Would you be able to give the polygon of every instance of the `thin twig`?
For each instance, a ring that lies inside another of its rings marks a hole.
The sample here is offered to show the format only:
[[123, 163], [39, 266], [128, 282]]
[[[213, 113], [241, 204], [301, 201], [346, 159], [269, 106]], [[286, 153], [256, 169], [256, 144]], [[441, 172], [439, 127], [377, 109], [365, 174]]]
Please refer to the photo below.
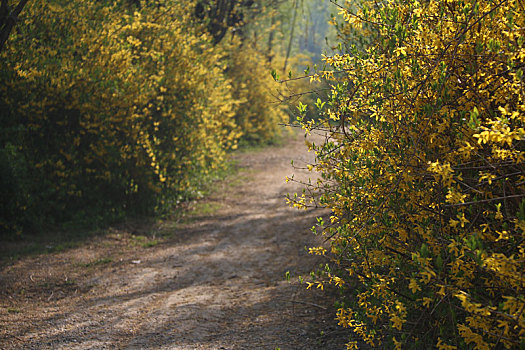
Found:
[[463, 206], [480, 203], [490, 202], [499, 200], [503, 200], [511, 198], [516, 198], [525, 197], [525, 194], [520, 194], [518, 195], [513, 195], [501, 197], [494, 198], [482, 200], [468, 202], [455, 204], [445, 205], [442, 207], [456, 207]]
[[327, 308], [320, 305], [308, 302], [300, 301], [296, 300], [278, 299], [278, 300], [291, 303], [295, 303], [307, 305], [312, 306], [325, 310], [327, 310]]

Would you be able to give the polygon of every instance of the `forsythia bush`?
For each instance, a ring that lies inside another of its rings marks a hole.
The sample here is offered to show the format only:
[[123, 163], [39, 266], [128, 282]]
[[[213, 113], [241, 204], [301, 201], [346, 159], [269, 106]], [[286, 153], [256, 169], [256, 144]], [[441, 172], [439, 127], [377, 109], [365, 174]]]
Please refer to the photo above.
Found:
[[125, 212], [151, 212], [163, 207], [198, 188], [209, 173], [223, 167], [227, 148], [233, 148], [241, 133], [234, 118], [238, 102], [232, 95], [231, 81], [225, 76], [225, 52], [213, 46], [208, 36], [195, 30], [187, 10], [189, 2], [168, 0], [131, 7], [128, 2], [88, 0], [78, 1], [39, 1], [31, 1], [24, 10], [25, 15], [10, 38], [0, 60], [0, 148], [2, 200], [0, 207], [0, 228], [3, 232], [26, 228], [54, 220], [60, 222], [99, 215], [115, 217]]
[[[386, 2], [365, 1], [341, 6], [340, 13], [345, 20], [341, 27], [342, 38], [362, 37], [360, 46], [345, 41], [346, 51], [325, 59], [335, 70], [318, 75], [334, 79], [331, 97], [322, 108], [323, 123], [303, 122], [304, 129], [325, 129], [328, 136], [323, 145], [310, 145], [316, 151], [317, 161], [313, 168], [322, 174], [315, 186], [321, 196], [310, 198], [333, 211], [328, 223], [318, 219], [323, 233], [331, 242], [331, 254], [335, 263], [324, 271], [324, 278], [311, 285], [335, 284], [344, 291], [337, 317], [339, 324], [350, 329], [369, 345], [391, 348], [484, 349], [515, 349], [525, 347], [525, 92], [523, 72], [525, 68], [525, 12], [523, 2], [510, 0], [494, 1], [441, 1], [394, 0]], [[308, 205], [308, 198], [293, 199], [298, 206]], [[324, 248], [312, 248], [312, 253], [323, 254]], [[347, 348], [357, 348], [358, 341], [351, 341]]]
[[277, 104], [274, 97], [272, 97], [276, 88], [276, 83], [268, 73], [272, 69], [265, 56], [252, 47], [246, 44], [235, 50], [231, 50], [231, 70], [228, 71], [228, 77], [230, 77], [233, 83], [233, 88], [232, 95], [237, 99], [239, 104], [235, 119], [238, 126], [245, 132], [243, 139], [250, 143], [270, 142], [279, 136], [279, 124], [288, 122], [290, 117], [285, 113], [283, 104]]

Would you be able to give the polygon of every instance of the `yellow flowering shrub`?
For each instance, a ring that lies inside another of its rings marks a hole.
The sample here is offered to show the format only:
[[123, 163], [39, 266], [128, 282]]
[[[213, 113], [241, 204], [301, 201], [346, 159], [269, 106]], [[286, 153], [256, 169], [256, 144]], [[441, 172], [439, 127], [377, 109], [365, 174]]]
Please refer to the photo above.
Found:
[[1, 231], [34, 225], [38, 221], [66, 221], [85, 216], [90, 210], [95, 215], [119, 216], [123, 212], [153, 212], [197, 190], [208, 175], [223, 167], [227, 149], [235, 145], [241, 133], [234, 118], [238, 102], [232, 95], [231, 81], [225, 76], [225, 51], [212, 45], [209, 36], [194, 29], [187, 7], [190, 2], [165, 0], [136, 7], [126, 2], [38, 0], [29, 3], [24, 10], [24, 15], [0, 56], [0, 72], [1, 140], [0, 164], [5, 165], [0, 176], [4, 193], [12, 196], [2, 198]]
[[277, 104], [274, 95], [276, 90], [281, 88], [270, 76], [271, 67], [264, 55], [247, 43], [241, 45], [234, 43], [236, 49], [229, 50], [231, 66], [227, 73], [233, 83], [233, 89], [232, 94], [239, 103], [235, 119], [243, 134], [242, 139], [250, 143], [270, 142], [275, 140], [281, 129], [279, 124], [288, 122], [289, 118], [285, 112], [283, 104]]
[[[339, 25], [343, 51], [325, 59], [334, 71], [319, 73], [319, 77], [333, 75], [331, 96], [321, 110], [322, 122], [304, 121], [305, 130], [320, 129], [328, 133], [326, 143], [312, 146], [318, 158], [311, 168], [322, 174], [311, 190], [317, 189], [316, 203], [333, 210], [330, 222], [319, 221], [320, 232], [331, 242], [332, 267], [325, 272], [325, 283], [337, 284], [345, 293], [336, 316], [341, 326], [351, 328], [354, 334], [370, 345], [390, 348], [487, 349], [516, 349], [525, 347], [525, 97], [523, 71], [525, 67], [525, 13], [522, 2], [510, 0], [495, 1], [457, 0], [440, 1], [394, 0], [382, 2], [364, 1], [339, 7], [343, 21]], [[296, 206], [308, 205], [308, 200], [297, 201]], [[354, 349], [359, 343], [353, 340], [347, 346]]]

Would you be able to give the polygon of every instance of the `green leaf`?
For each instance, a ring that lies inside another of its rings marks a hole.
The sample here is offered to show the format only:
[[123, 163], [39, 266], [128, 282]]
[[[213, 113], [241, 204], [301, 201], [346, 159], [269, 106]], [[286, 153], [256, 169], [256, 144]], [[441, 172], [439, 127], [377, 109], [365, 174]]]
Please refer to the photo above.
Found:
[[274, 80], [277, 81], [279, 80], [279, 77], [275, 69], [274, 68], [271, 72], [271, 74]]
[[300, 113], [305, 113], [307, 108], [307, 105], [303, 104], [300, 101], [297, 107], [297, 109], [298, 109]]

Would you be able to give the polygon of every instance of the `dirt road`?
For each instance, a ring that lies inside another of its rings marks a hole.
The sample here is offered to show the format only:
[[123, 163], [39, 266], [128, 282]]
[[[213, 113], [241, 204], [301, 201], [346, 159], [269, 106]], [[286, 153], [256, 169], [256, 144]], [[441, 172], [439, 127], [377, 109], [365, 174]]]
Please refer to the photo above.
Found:
[[309, 176], [291, 167], [290, 160], [294, 159], [296, 166], [312, 160], [313, 155], [306, 152], [303, 136], [299, 136], [282, 145], [258, 151], [241, 153], [235, 156], [242, 170], [235, 176], [218, 183], [211, 196], [199, 203], [200, 213], [184, 223], [166, 222], [140, 228], [121, 226], [76, 248], [30, 258], [24, 258], [2, 269], [0, 275], [0, 349], [287, 349], [342, 349], [345, 342], [335, 324], [331, 297], [317, 291], [306, 291], [305, 286], [283, 279], [287, 270], [294, 276], [309, 273], [320, 261], [306, 253], [304, 247], [315, 244], [309, 229], [322, 212], [317, 210], [301, 211], [286, 207], [284, 194], [299, 189], [284, 182], [285, 175]]

